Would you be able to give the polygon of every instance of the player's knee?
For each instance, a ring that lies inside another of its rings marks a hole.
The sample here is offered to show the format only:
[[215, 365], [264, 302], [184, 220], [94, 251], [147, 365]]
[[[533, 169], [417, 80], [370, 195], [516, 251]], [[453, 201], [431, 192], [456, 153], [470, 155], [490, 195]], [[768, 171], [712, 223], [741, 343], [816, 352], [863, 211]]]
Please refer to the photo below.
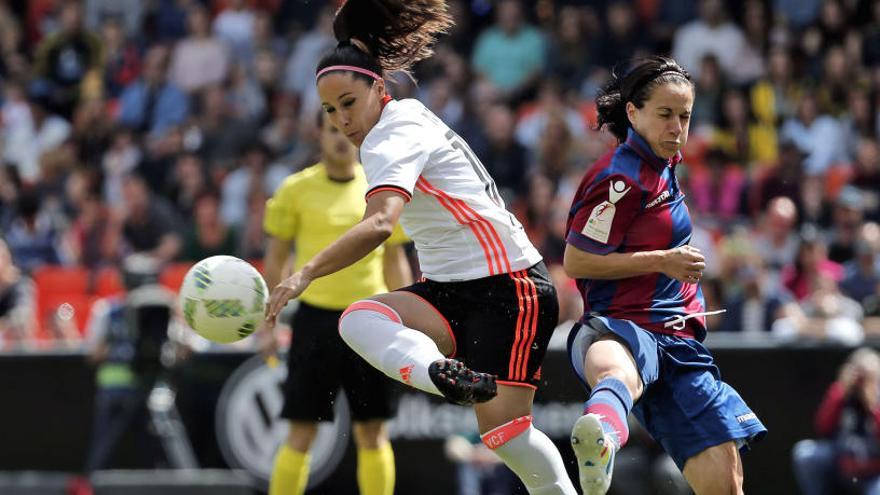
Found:
[[308, 451], [317, 434], [318, 424], [314, 422], [291, 421], [287, 441], [288, 446], [292, 449], [299, 452], [304, 452]]
[[375, 450], [388, 441], [388, 437], [386, 425], [383, 420], [371, 420], [369, 421], [355, 422], [353, 426], [353, 433], [356, 446], [361, 449], [368, 449]]
[[389, 320], [397, 323], [401, 323], [401, 318], [394, 309], [380, 302], [374, 300], [367, 299], [356, 302], [350, 305], [343, 313], [340, 318], [338, 326], [341, 337], [348, 343], [355, 333], [369, 326], [369, 322], [376, 319]]
[[596, 384], [608, 378], [613, 378], [618, 380], [625, 384], [633, 399], [641, 396], [642, 392], [642, 385], [641, 380], [637, 374], [629, 373], [621, 367], [611, 367], [603, 369], [597, 370], [594, 375]]

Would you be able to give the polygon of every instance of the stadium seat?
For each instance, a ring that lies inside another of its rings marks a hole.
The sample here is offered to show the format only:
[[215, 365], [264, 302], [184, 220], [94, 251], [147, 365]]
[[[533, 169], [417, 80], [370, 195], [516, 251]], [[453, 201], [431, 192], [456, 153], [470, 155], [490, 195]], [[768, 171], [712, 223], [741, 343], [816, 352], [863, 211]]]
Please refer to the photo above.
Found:
[[90, 280], [90, 273], [88, 269], [79, 267], [68, 267], [52, 266], [46, 265], [35, 270], [33, 274], [33, 280], [38, 289], [38, 292], [51, 293], [80, 293], [84, 294], [89, 292]]
[[160, 275], [160, 284], [177, 293], [188, 270], [192, 267], [193, 263], [187, 262], [182, 262], [169, 265], [164, 269]]
[[117, 269], [109, 267], [105, 267], [98, 270], [95, 276], [94, 291], [95, 295], [99, 297], [105, 297], [125, 293], [125, 287], [121, 275]]

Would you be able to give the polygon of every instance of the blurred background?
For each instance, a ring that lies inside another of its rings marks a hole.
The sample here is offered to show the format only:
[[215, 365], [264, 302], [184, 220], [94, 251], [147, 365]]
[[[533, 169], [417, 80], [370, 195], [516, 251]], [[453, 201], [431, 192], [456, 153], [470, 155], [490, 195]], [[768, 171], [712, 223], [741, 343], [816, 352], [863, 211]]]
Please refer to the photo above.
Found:
[[[137, 324], [163, 331], [116, 335], [106, 323], [125, 296], [145, 284], [175, 291], [192, 263], [215, 253], [235, 255], [260, 265], [264, 244], [262, 208], [285, 176], [317, 162], [317, 99], [313, 77], [319, 56], [334, 45], [332, 15], [340, 1], [296, 0], [0, 0], [0, 493], [76, 493], [80, 477], [92, 476], [97, 493], [200, 493], [251, 493], [261, 489], [260, 470], [246, 459], [269, 458], [285, 434], [275, 422], [278, 372], [254, 362], [251, 338], [231, 347], [209, 344], [176, 323], [174, 316], [142, 311]], [[616, 143], [609, 133], [595, 131], [595, 95], [619, 61], [647, 54], [670, 54], [693, 75], [697, 95], [680, 178], [694, 222], [693, 241], [708, 259], [702, 287], [710, 309], [727, 308], [727, 313], [709, 318], [709, 343], [724, 374], [771, 429], [768, 438], [744, 458], [748, 493], [823, 493], [880, 493], [880, 360], [872, 350], [880, 337], [880, 0], [448, 0], [457, 25], [437, 43], [435, 56], [389, 82], [395, 98], [419, 98], [469, 143], [549, 264], [560, 294], [561, 322], [546, 366], [536, 419], [572, 461], [566, 438], [585, 396], [567, 366], [564, 335], [582, 311], [577, 290], [561, 269], [567, 211], [584, 170]], [[405, 393], [391, 434], [398, 460], [398, 493], [520, 493], [491, 458], [474, 451], [472, 419], [454, 407]], [[689, 493], [659, 448], [643, 435], [620, 453], [613, 494]], [[325, 473], [312, 481], [312, 493], [357, 493], [346, 425], [327, 433]], [[465, 491], [468, 470], [486, 478], [483, 491]], [[244, 371], [258, 370], [243, 392], [229, 384]], [[146, 378], [152, 387], [147, 394], [128, 390]], [[261, 424], [247, 426], [240, 414], [259, 415]], [[148, 305], [161, 306], [165, 296], [153, 294]]]

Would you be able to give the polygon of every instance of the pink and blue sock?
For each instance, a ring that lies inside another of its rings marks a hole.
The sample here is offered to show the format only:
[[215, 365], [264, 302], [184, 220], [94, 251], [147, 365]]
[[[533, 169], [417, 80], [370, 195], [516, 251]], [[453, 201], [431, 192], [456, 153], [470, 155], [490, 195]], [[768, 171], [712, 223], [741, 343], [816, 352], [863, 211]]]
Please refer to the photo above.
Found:
[[610, 434], [619, 448], [627, 442], [629, 433], [627, 421], [627, 417], [633, 405], [632, 398], [625, 384], [616, 378], [609, 377], [600, 381], [592, 390], [590, 397], [585, 406], [584, 414], [595, 413], [601, 417], [601, 423], [606, 434]]

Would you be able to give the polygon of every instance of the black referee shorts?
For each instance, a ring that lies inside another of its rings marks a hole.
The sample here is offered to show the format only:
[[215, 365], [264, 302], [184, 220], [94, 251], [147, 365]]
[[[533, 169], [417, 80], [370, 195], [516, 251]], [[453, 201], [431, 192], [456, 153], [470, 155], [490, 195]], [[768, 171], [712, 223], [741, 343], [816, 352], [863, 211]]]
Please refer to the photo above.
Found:
[[558, 302], [555, 288], [544, 263], [540, 262], [526, 270], [461, 282], [440, 282], [425, 280], [399, 290], [415, 294], [432, 305], [446, 319], [455, 344], [453, 356], [475, 371], [495, 374], [499, 384], [527, 386], [535, 388], [540, 379], [540, 368], [546, 352], [547, 345], [558, 322]]
[[301, 302], [292, 319], [292, 338], [288, 359], [288, 374], [284, 387], [285, 399], [281, 417], [289, 420], [308, 421], [333, 421], [333, 407], [339, 388], [344, 390], [348, 400], [353, 420], [358, 421], [391, 418], [397, 409], [392, 380], [367, 363], [346, 345], [339, 335], [337, 323], [343, 311], [324, 310]]

